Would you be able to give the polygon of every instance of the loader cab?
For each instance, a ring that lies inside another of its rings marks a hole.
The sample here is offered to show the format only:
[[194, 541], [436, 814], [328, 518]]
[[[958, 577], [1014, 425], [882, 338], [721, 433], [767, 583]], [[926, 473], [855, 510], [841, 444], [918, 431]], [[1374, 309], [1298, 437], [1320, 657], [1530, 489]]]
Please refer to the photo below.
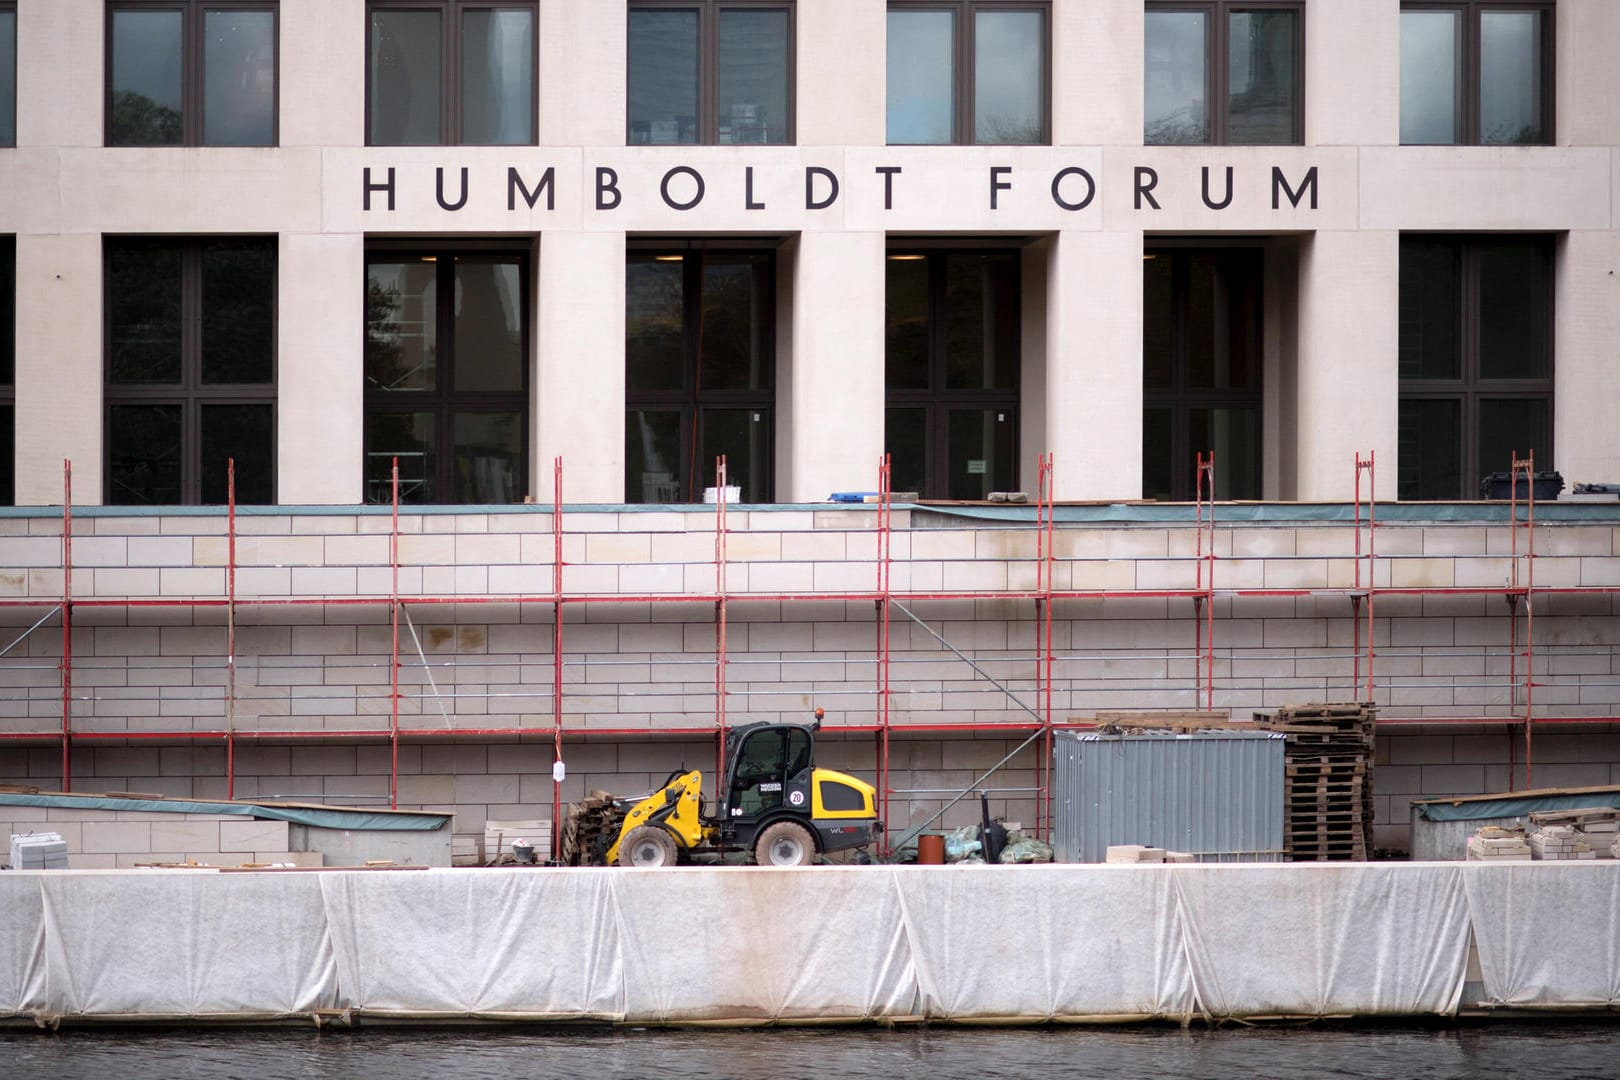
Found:
[[760, 820], [781, 811], [806, 818], [810, 816], [814, 737], [812, 729], [805, 725], [760, 723], [736, 728], [729, 748], [721, 795], [720, 815], [722, 828], [746, 846]]

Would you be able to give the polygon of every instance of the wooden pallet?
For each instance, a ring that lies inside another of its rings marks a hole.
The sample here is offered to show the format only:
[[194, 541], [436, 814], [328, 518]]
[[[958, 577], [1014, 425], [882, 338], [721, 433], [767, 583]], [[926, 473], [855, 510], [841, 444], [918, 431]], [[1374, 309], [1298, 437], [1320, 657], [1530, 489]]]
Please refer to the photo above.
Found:
[[1255, 716], [1254, 727], [1286, 734], [1284, 785], [1285, 798], [1284, 851], [1293, 861], [1366, 860], [1372, 849], [1372, 799], [1371, 776], [1376, 712], [1371, 706], [1356, 703], [1281, 707], [1274, 716]]

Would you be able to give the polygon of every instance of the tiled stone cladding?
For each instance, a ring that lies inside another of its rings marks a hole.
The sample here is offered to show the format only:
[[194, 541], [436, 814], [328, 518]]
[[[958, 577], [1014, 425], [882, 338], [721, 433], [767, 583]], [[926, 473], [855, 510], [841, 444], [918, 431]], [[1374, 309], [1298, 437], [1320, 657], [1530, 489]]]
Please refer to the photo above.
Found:
[[[389, 747], [337, 732], [387, 734], [391, 719], [390, 520], [387, 514], [290, 510], [237, 517], [234, 674], [226, 662], [229, 543], [223, 514], [136, 515], [101, 511], [75, 518], [73, 590], [74, 606], [73, 728], [88, 733], [330, 731], [336, 740], [280, 746], [238, 742], [236, 794], [380, 803], [389, 797]], [[399, 804], [456, 810], [458, 835], [478, 834], [484, 818], [529, 817], [551, 805], [553, 520], [549, 507], [457, 514], [401, 512], [398, 543], [400, 725], [435, 733], [401, 746]], [[715, 518], [712, 510], [572, 510], [563, 516], [563, 586], [568, 595], [628, 599], [564, 605], [562, 718], [569, 732], [605, 732], [568, 746], [567, 799], [594, 787], [644, 791], [683, 759], [713, 769], [708, 739], [672, 742], [653, 729], [707, 729], [715, 723]], [[877, 531], [871, 509], [731, 510], [726, 545], [727, 721], [802, 719], [819, 704], [832, 724], [872, 725], [878, 713]], [[1015, 724], [1031, 717], [986, 675], [1038, 710], [1039, 608], [1029, 596], [1044, 575], [1037, 530], [900, 510], [890, 542], [890, 588], [897, 593], [983, 593], [951, 599], [908, 598], [890, 607], [890, 722], [895, 725]], [[1201, 629], [1187, 595], [1211, 565], [1196, 558], [1205, 537], [1188, 525], [1058, 525], [1051, 587], [1097, 594], [1053, 602], [1053, 717], [1060, 721], [1100, 709], [1197, 707]], [[1227, 525], [1214, 530], [1214, 706], [1238, 716], [1284, 704], [1359, 697], [1366, 652], [1346, 590], [1356, 584], [1356, 532], [1348, 524]], [[1507, 719], [1522, 709], [1523, 653], [1500, 591], [1376, 595], [1374, 695], [1386, 717]], [[0, 611], [18, 642], [0, 661], [0, 734], [59, 731], [61, 635], [55, 618], [22, 635], [62, 594], [60, 518], [39, 514], [0, 518], [0, 594], [38, 603]], [[1620, 712], [1620, 624], [1613, 595], [1542, 593], [1535, 598], [1535, 704], [1538, 717], [1606, 717]], [[1525, 532], [1496, 524], [1380, 525], [1376, 561], [1359, 566], [1378, 588], [1491, 590], [1526, 578]], [[1474, 727], [1420, 735], [1392, 727], [1385, 744], [1428, 756], [1417, 774], [1393, 759], [1380, 777], [1379, 842], [1399, 846], [1407, 797], [1498, 790], [1507, 785], [1507, 729]], [[77, 746], [75, 788], [223, 796], [223, 749], [213, 746]], [[1538, 526], [1537, 588], [1620, 585], [1615, 526], [1604, 524]], [[939, 761], [891, 763], [895, 789], [966, 785], [984, 746], [1012, 749], [1003, 732], [963, 738], [906, 736], [893, 744], [935, 747]], [[1536, 756], [1535, 783], [1608, 782], [1620, 758], [1598, 728], [1537, 729], [1536, 741], [1570, 739], [1586, 756], [1568, 762]], [[58, 751], [0, 748], [0, 776], [38, 784], [61, 771]], [[872, 779], [872, 735], [823, 742]], [[1035, 751], [1028, 751], [992, 787], [1034, 787]], [[926, 816], [927, 797], [891, 801], [896, 827]], [[1008, 793], [1002, 810], [1033, 821], [1033, 800]], [[1477, 755], [1499, 748], [1489, 761], [1455, 760], [1454, 743]], [[451, 743], [451, 731], [504, 730]], [[123, 606], [128, 599], [173, 601], [173, 606]]]

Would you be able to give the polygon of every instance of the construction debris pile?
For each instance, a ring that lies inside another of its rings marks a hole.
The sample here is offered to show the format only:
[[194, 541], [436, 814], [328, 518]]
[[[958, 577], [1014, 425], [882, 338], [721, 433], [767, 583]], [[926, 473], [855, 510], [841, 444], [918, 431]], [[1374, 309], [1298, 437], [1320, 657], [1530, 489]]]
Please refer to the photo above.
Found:
[[1537, 859], [1581, 859], [1620, 858], [1620, 809], [1605, 806], [1531, 813], [1530, 820], [1535, 829], [1528, 837]]
[[[1025, 832], [1020, 822], [998, 822], [993, 823], [992, 846], [995, 861], [1001, 864], [1048, 863], [1053, 861], [1053, 850], [1050, 845]], [[984, 847], [985, 829], [980, 825], [965, 825], [945, 835], [944, 842], [944, 859], [949, 864], [982, 864], [986, 862]]]
[[1193, 853], [1172, 851], [1143, 845], [1128, 844], [1107, 846], [1104, 862], [1108, 864], [1170, 864], [1193, 863], [1198, 861]]
[[1378, 710], [1370, 703], [1281, 706], [1272, 717], [1255, 716], [1254, 727], [1286, 734], [1284, 851], [1290, 861], [1366, 860], [1372, 855], [1374, 729]]
[[584, 866], [599, 865], [621, 830], [625, 814], [624, 804], [607, 791], [593, 790], [585, 799], [569, 805], [563, 826], [559, 861], [565, 866]]
[[1527, 862], [1533, 859], [1532, 848], [1526, 841], [1525, 833], [1522, 827], [1508, 828], [1496, 826], [1485, 826], [1478, 829], [1468, 840], [1466, 862], [1485, 862], [1506, 861]]
[[1512, 827], [1482, 826], [1469, 838], [1466, 861], [1560, 861], [1620, 858], [1620, 809], [1612, 807], [1591, 807], [1575, 809], [1533, 812], [1528, 830], [1520, 823]]

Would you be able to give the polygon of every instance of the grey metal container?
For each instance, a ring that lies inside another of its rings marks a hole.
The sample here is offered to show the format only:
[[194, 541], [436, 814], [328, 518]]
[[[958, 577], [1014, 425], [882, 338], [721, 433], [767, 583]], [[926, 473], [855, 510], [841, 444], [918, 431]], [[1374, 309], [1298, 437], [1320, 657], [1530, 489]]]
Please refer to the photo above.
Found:
[[1495, 826], [1508, 828], [1529, 823], [1527, 813], [1504, 817], [1435, 821], [1426, 818], [1416, 805], [1411, 809], [1410, 856], [1411, 861], [1435, 861], [1466, 860], [1468, 839], [1482, 826]]
[[1055, 858], [1063, 862], [1101, 862], [1110, 844], [1139, 844], [1192, 853], [1202, 862], [1254, 862], [1283, 860], [1285, 737], [1278, 733], [1221, 731], [1191, 735], [1155, 734], [1110, 735], [1064, 732], [1056, 734], [1053, 802]]

